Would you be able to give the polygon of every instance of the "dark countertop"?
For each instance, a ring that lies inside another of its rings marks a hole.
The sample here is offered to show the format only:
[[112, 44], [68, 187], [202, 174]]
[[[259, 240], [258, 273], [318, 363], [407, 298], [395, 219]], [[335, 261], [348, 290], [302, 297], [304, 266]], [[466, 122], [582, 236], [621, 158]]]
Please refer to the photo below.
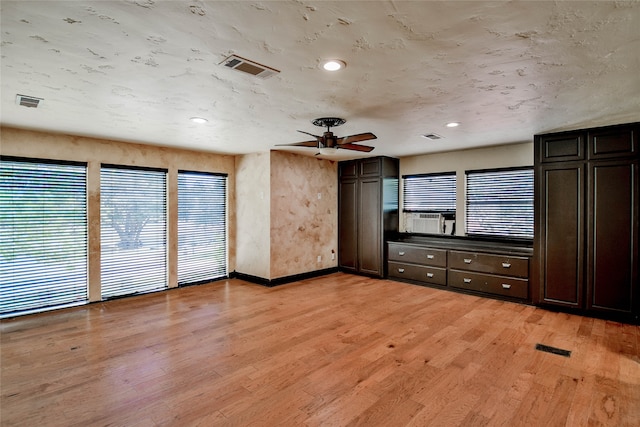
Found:
[[405, 233], [400, 233], [388, 238], [388, 243], [398, 243], [432, 247], [433, 248], [453, 250], [474, 251], [502, 254], [508, 254], [533, 257], [533, 243], [529, 241], [518, 240], [488, 239], [478, 237], [425, 235], [420, 235]]

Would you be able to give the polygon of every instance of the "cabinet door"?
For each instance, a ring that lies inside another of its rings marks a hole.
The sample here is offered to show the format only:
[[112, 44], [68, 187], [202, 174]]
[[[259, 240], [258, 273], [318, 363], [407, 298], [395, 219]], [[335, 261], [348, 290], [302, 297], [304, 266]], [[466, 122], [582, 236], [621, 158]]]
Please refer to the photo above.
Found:
[[599, 159], [629, 157], [634, 157], [638, 155], [639, 147], [639, 143], [638, 126], [625, 125], [623, 126], [614, 126], [590, 130], [588, 134], [589, 159]]
[[582, 307], [584, 290], [583, 281], [584, 251], [584, 162], [544, 166], [540, 172], [542, 200], [538, 202], [541, 213], [541, 249], [540, 277], [543, 288], [542, 302], [571, 307]]
[[357, 271], [358, 264], [357, 263], [358, 225], [357, 180], [344, 180], [339, 183], [339, 215], [338, 219], [339, 239], [338, 262], [342, 269], [354, 272]]
[[360, 166], [359, 171], [359, 177], [381, 177], [381, 158], [369, 158], [367, 159], [362, 159], [358, 161]]
[[609, 311], [630, 314], [634, 309], [634, 300], [637, 299], [638, 275], [638, 161], [596, 162], [590, 164], [589, 173], [590, 200], [589, 206], [593, 206], [589, 216], [589, 248], [587, 308], [602, 311]]
[[379, 276], [383, 276], [383, 254], [382, 250], [383, 240], [382, 232], [381, 185], [381, 178], [362, 178], [358, 181], [359, 185], [359, 201], [360, 203], [358, 211], [358, 250], [359, 272]]
[[575, 161], [584, 159], [584, 140], [585, 134], [580, 130], [575, 132], [565, 132], [561, 133], [536, 136], [537, 157], [541, 163], [556, 162]]

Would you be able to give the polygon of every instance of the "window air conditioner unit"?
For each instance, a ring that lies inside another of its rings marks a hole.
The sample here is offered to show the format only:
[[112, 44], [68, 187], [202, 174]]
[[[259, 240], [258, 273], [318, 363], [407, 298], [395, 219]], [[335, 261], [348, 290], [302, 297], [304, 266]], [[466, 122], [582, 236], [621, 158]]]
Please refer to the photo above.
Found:
[[436, 234], [443, 234], [444, 230], [444, 216], [440, 213], [409, 213], [406, 215], [405, 228], [406, 232]]

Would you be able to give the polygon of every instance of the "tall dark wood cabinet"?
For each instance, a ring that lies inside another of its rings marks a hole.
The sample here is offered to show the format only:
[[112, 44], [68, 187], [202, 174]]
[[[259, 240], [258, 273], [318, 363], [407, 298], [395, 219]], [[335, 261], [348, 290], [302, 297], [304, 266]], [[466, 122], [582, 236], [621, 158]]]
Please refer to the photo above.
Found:
[[628, 124], [535, 136], [535, 196], [534, 281], [540, 284], [539, 292], [534, 294], [534, 303], [571, 308], [590, 314], [600, 315], [637, 323], [640, 317], [640, 290], [638, 270], [639, 216], [640, 183], [639, 172], [640, 147], [639, 143], [640, 123]]
[[387, 236], [398, 231], [398, 192], [399, 160], [387, 157], [376, 157], [339, 162], [339, 212], [338, 217], [339, 237], [338, 260], [340, 270], [377, 277], [386, 276], [385, 240]]

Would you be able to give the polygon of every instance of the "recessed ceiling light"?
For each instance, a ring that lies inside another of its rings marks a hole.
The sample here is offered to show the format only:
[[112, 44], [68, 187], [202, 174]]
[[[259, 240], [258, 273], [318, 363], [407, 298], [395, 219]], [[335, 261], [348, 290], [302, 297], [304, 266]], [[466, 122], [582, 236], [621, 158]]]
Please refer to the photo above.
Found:
[[457, 127], [461, 124], [457, 122], [450, 122], [446, 124], [446, 127], [452, 128]]
[[336, 71], [342, 69], [346, 67], [346, 63], [344, 61], [332, 59], [332, 60], [325, 61], [322, 66], [324, 70], [331, 71]]
[[207, 119], [199, 117], [191, 117], [190, 120], [195, 123], [202, 124], [207, 123], [208, 121]]

